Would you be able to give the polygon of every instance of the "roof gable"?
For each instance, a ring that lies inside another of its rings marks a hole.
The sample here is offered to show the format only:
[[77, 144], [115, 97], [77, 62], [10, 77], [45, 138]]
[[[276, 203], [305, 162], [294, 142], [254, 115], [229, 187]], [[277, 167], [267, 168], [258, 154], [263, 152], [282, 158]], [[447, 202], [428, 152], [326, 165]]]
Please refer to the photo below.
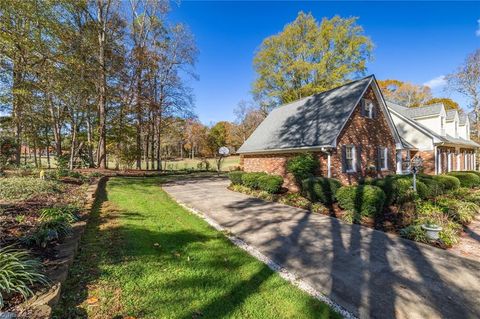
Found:
[[373, 75], [351, 82], [339, 87], [278, 107], [272, 111], [240, 148], [237, 153], [242, 153], [296, 149], [334, 146], [337, 138], [343, 127], [374, 78]]

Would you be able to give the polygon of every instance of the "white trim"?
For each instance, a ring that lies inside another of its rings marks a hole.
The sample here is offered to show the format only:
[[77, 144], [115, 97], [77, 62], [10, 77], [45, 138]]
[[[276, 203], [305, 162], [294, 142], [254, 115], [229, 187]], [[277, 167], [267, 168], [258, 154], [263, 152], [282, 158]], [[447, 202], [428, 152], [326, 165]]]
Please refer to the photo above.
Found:
[[447, 154], [447, 171], [450, 172], [452, 171], [452, 156], [453, 154], [449, 151]]
[[441, 151], [437, 148], [438, 165], [437, 174], [441, 174], [442, 172], [442, 160]]
[[461, 158], [461, 154], [459, 150], [456, 150], [456, 170], [459, 171], [461, 170], [460, 162]]
[[290, 153], [314, 151], [319, 151], [323, 152], [328, 148], [334, 148], [334, 146], [330, 145], [322, 145], [324, 146], [320, 146], [310, 147], [312, 146], [294, 148], [276, 149], [263, 150], [249, 151], [237, 151], [236, 153], [241, 155], [244, 154], [248, 155], [250, 154], [254, 154], [285, 153]]
[[388, 166], [388, 148], [386, 147], [381, 147], [381, 149], [383, 153], [383, 163], [379, 163], [381, 164], [380, 169], [382, 171], [387, 171], [389, 169]]
[[396, 174], [402, 174], [402, 151], [400, 150], [396, 150]]
[[[345, 145], [345, 155], [346, 157], [347, 149], [350, 148], [352, 149], [352, 168], [350, 169], [345, 168], [345, 172], [348, 173], [355, 173], [357, 172], [356, 167], [357, 169], [356, 146], [354, 145]], [[345, 158], [345, 165], [347, 162], [347, 158]]]
[[331, 156], [330, 151], [327, 155], [327, 177], [330, 178], [331, 178]]

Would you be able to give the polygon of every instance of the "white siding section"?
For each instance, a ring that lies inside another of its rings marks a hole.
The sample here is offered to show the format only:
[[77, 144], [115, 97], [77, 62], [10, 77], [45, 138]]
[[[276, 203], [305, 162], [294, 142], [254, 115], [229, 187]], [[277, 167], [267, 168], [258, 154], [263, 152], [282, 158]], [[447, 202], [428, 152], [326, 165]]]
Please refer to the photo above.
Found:
[[432, 138], [422, 132], [396, 115], [395, 113], [391, 112], [392, 117], [393, 121], [396, 126], [399, 133], [405, 140], [416, 147], [420, 150], [433, 150], [433, 146], [434, 147]]

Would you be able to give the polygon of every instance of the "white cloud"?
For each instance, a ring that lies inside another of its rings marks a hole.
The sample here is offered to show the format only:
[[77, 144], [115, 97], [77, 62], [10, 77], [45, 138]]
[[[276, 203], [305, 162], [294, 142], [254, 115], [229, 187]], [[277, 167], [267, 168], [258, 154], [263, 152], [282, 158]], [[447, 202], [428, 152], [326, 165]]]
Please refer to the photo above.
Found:
[[476, 31], [476, 36], [479, 36], [480, 38], [480, 19], [477, 20], [478, 25], [478, 29]]
[[431, 89], [435, 89], [440, 88], [446, 85], [446, 80], [444, 75], [440, 75], [440, 76], [434, 78], [424, 83], [423, 85], [430, 87]]

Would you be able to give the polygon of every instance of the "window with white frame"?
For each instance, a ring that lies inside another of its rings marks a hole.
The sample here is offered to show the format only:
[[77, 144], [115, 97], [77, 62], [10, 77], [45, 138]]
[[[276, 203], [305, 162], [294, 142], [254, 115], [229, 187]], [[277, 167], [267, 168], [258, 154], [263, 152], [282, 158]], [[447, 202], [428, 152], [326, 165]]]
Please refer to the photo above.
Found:
[[388, 148], [384, 147], [381, 147], [379, 153], [379, 159], [380, 169], [383, 170], [387, 170], [388, 168]]
[[368, 99], [364, 99], [363, 103], [364, 107], [364, 116], [371, 119], [374, 118], [374, 105], [372, 101]]
[[345, 149], [345, 168], [347, 172], [354, 172], [355, 170], [355, 147], [353, 146], [346, 146]]

